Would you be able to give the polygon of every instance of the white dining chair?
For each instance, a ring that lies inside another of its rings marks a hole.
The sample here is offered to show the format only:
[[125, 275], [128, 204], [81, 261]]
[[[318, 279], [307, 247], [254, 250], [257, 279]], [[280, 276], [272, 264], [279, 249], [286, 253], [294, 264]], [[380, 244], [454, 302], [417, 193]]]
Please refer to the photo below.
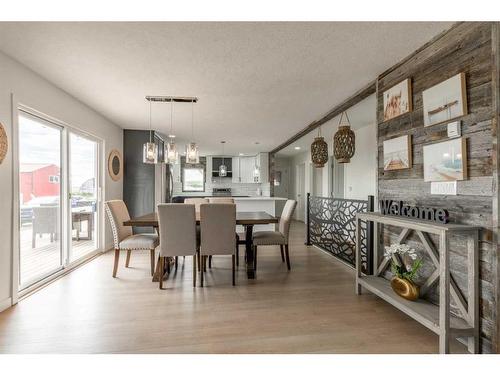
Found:
[[171, 203], [169, 204], [162, 204], [158, 205], [158, 214], [160, 243], [159, 288], [162, 289], [163, 284], [165, 260], [169, 257], [188, 256], [193, 256], [193, 287], [196, 287], [196, 256], [197, 252], [196, 223], [195, 204], [181, 204]]
[[201, 257], [201, 269], [200, 284], [203, 288], [206, 259], [207, 256], [220, 255], [232, 255], [232, 285], [235, 285], [235, 257], [237, 244], [235, 231], [236, 225], [236, 207], [234, 204], [220, 203], [215, 204], [201, 204], [200, 209], [201, 233], [200, 253]]
[[286, 262], [288, 270], [291, 270], [289, 254], [289, 234], [292, 217], [297, 204], [296, 200], [287, 200], [283, 209], [278, 226], [278, 231], [261, 231], [253, 233], [252, 243], [254, 250], [254, 269], [257, 270], [257, 252], [258, 246], [268, 246], [279, 245], [280, 247], [282, 262], [284, 262], [286, 257]]
[[116, 277], [119, 261], [120, 250], [126, 250], [127, 254], [125, 266], [129, 267], [131, 252], [138, 250], [150, 250], [151, 271], [151, 275], [154, 275], [155, 261], [155, 250], [159, 243], [158, 235], [145, 233], [143, 234], [133, 234], [132, 227], [123, 225], [123, 222], [129, 220], [130, 216], [127, 208], [125, 204], [122, 200], [112, 200], [105, 202], [105, 210], [110, 223], [113, 235], [114, 247], [114, 258], [113, 277]]

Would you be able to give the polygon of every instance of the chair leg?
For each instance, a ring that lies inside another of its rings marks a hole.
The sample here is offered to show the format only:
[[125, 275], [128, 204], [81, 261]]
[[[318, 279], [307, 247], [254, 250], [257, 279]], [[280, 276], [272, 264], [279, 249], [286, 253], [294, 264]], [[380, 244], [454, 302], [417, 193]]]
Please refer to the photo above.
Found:
[[[204, 270], [201, 270], [200, 275], [200, 286], [203, 287], [204, 281]], [[198, 255], [201, 256], [201, 263], [203, 266], [204, 262], [204, 257], [206, 257], [202, 255]]]
[[232, 285], [235, 286], [235, 257], [236, 257], [234, 253], [232, 256]]
[[155, 268], [155, 250], [153, 249], [154, 250], [150, 250], [150, 254], [151, 272], [151, 276], [155, 275], [154, 274]]
[[289, 247], [287, 243], [285, 246], [285, 254], [288, 271], [289, 270], [291, 269], [290, 263], [289, 252]]
[[236, 266], [239, 267], [239, 246], [240, 245], [236, 244]]
[[119, 261], [120, 250], [119, 249], [115, 249], [114, 260], [113, 274], [113, 278], [116, 278], [117, 271], [118, 267]]
[[159, 261], [160, 266], [159, 269], [160, 269], [159, 276], [159, 289], [162, 289], [163, 287], [164, 269], [164, 265], [166, 257], [160, 256]]
[[210, 270], [212, 267], [212, 256], [211, 254], [208, 258], [208, 266]]
[[127, 269], [129, 266], [131, 254], [131, 250], [127, 250], [127, 252], [125, 266]]
[[193, 287], [196, 287], [196, 276], [197, 272], [196, 265], [197, 257], [196, 252], [193, 256]]
[[282, 262], [285, 262], [285, 258], [284, 253], [283, 245], [280, 245], [280, 249]]
[[202, 262], [203, 272], [206, 272], [207, 268], [207, 257], [205, 254], [202, 259]]
[[175, 270], [177, 270], [178, 266], [178, 256], [175, 256]]
[[202, 271], [201, 270], [201, 257], [200, 252], [201, 251], [197, 250], [197, 264], [198, 272]]
[[257, 247], [258, 246], [254, 245], [254, 269], [256, 273], [257, 267]]

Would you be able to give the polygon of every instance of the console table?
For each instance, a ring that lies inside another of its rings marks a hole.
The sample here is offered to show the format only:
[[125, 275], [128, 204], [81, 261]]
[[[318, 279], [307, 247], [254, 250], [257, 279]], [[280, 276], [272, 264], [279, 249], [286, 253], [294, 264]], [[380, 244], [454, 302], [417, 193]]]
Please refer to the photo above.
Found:
[[[388, 302], [426, 327], [439, 335], [439, 353], [449, 353], [450, 339], [462, 337], [466, 337], [469, 352], [479, 353], [479, 313], [478, 238], [479, 227], [451, 223], [443, 224], [434, 222], [368, 212], [357, 214], [356, 223], [356, 293], [361, 295], [362, 287]], [[380, 234], [383, 224], [401, 228], [396, 244], [404, 242], [411, 232], [415, 232], [435, 267], [434, 271], [420, 288], [420, 295], [425, 295], [435, 283], [439, 281], [439, 307], [425, 300], [409, 301], [397, 295], [392, 289], [389, 281], [382, 277], [386, 269], [390, 265], [390, 261], [382, 256], [384, 251], [380, 251]], [[450, 237], [457, 234], [465, 235], [467, 239], [467, 260], [468, 280], [467, 297], [462, 294], [450, 273], [449, 246]], [[361, 221], [374, 222], [374, 244], [373, 249], [374, 275], [364, 275], [361, 270]], [[460, 317], [450, 313], [450, 296], [458, 307]], [[435, 248], [428, 234], [436, 234], [439, 238], [439, 249]]]

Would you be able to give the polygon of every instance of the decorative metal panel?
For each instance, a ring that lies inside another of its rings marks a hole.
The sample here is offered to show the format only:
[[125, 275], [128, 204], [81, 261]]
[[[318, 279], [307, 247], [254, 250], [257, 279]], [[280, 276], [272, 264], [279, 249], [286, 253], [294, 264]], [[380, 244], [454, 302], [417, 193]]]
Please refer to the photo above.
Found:
[[[309, 196], [309, 240], [312, 245], [315, 245], [343, 261], [354, 268], [356, 260], [356, 214], [359, 212], [367, 212], [369, 209], [369, 202], [362, 200], [354, 200]], [[368, 249], [367, 232], [367, 226], [366, 222], [362, 221], [361, 232], [362, 237], [361, 242], [362, 246], [361, 251], [363, 272], [367, 273], [371, 273], [371, 255]]]

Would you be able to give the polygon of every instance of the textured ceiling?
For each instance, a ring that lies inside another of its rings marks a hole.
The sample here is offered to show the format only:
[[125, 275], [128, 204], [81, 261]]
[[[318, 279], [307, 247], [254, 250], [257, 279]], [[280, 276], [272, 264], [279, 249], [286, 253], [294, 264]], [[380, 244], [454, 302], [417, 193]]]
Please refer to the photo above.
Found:
[[[450, 27], [452, 23], [418, 23], [332, 22], [302, 23], [194, 23], [157, 22], [113, 23], [14, 23], [0, 23], [0, 49], [94, 109], [123, 128], [148, 128], [148, 104], [143, 97], [150, 95], [199, 96], [199, 103], [195, 105], [195, 136], [203, 154], [220, 153], [220, 140], [227, 140], [226, 153], [269, 151], [371, 81], [380, 73], [406, 56], [440, 32]], [[180, 104], [174, 107], [174, 132], [181, 144], [190, 138], [191, 104]], [[169, 134], [170, 104], [153, 104], [153, 128]]]

